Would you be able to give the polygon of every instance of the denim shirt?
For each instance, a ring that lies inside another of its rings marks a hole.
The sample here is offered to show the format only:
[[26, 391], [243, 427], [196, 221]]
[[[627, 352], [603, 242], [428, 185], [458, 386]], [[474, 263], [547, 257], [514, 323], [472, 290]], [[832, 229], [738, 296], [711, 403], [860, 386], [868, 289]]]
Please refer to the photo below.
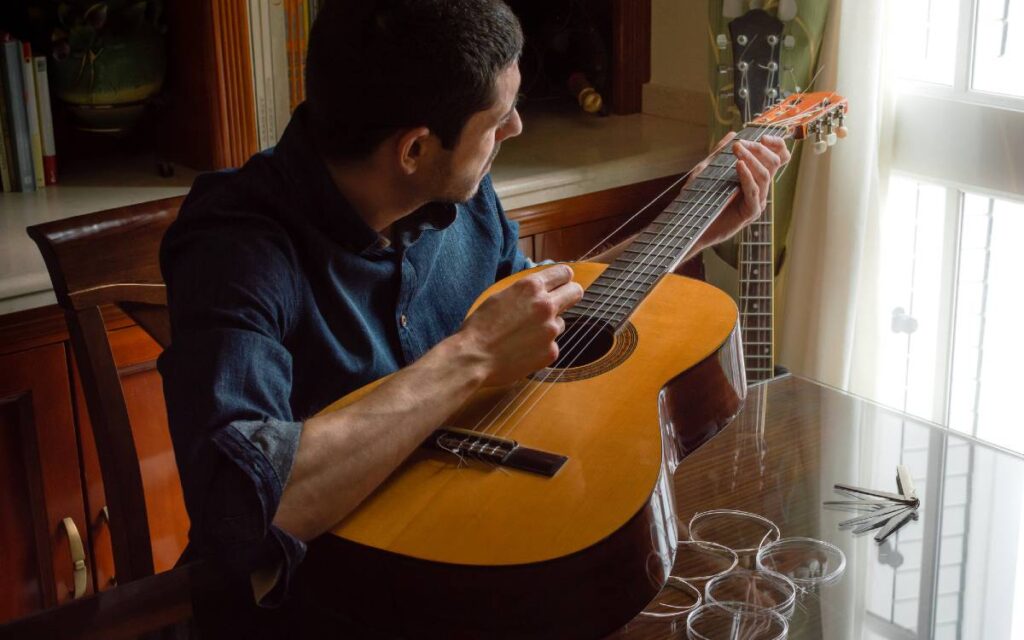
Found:
[[173, 443], [191, 523], [188, 556], [218, 558], [240, 574], [268, 566], [281, 566], [280, 578], [261, 604], [272, 606], [281, 602], [306, 549], [304, 543], [271, 524], [297, 451], [303, 421], [347, 393], [413, 362], [440, 341], [458, 330], [471, 304], [487, 286], [529, 265], [517, 246], [517, 225], [506, 218], [488, 176], [468, 203], [431, 203], [395, 224], [391, 243], [365, 224], [335, 186], [322, 159], [313, 152], [305, 122], [305, 108], [300, 105], [276, 148], [253, 156], [242, 168], [199, 176], [161, 246], [160, 265], [167, 284], [173, 342], [159, 359]]

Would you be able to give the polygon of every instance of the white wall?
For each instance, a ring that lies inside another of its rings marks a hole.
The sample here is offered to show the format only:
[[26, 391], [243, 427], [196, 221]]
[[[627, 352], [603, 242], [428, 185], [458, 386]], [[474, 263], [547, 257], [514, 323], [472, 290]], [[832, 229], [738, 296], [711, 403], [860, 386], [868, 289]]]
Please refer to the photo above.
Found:
[[646, 113], [690, 121], [696, 124], [706, 124], [707, 114], [707, 57], [708, 53], [707, 0], [652, 0], [651, 81], [644, 87], [643, 108]]

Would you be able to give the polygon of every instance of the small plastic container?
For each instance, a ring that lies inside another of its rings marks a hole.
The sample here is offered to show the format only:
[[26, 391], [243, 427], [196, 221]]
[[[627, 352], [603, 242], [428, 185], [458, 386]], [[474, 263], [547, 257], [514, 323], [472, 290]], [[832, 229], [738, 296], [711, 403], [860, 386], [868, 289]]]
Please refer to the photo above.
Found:
[[709, 604], [716, 603], [726, 606], [730, 602], [740, 602], [776, 611], [788, 619], [794, 611], [797, 593], [797, 589], [793, 582], [783, 575], [774, 572], [757, 570], [753, 571], [740, 570], [731, 572], [708, 581], [705, 588], [706, 600]]
[[738, 565], [738, 556], [732, 549], [713, 542], [693, 541], [686, 541], [680, 540], [677, 545], [676, 558], [671, 572], [672, 576], [683, 579], [701, 589], [709, 579], [731, 572]]
[[644, 621], [667, 621], [682, 620], [702, 604], [703, 600], [700, 590], [682, 579], [670, 576], [661, 592], [654, 599], [639, 615]]
[[802, 537], [792, 537], [781, 539], [763, 547], [757, 552], [756, 563], [758, 569], [778, 573], [790, 579], [798, 588], [807, 589], [836, 582], [844, 571], [846, 564], [845, 554], [837, 546], [817, 539]]
[[729, 509], [718, 509], [695, 513], [689, 524], [689, 535], [691, 540], [717, 543], [735, 551], [742, 563], [746, 556], [750, 560], [743, 565], [752, 568], [754, 557], [760, 547], [780, 539], [781, 535], [778, 526], [770, 520], [761, 515], [749, 512]]
[[740, 602], [728, 602], [726, 603], [707, 603], [692, 612], [687, 620], [687, 637], [691, 640], [782, 640], [788, 636], [788, 621], [778, 612]]

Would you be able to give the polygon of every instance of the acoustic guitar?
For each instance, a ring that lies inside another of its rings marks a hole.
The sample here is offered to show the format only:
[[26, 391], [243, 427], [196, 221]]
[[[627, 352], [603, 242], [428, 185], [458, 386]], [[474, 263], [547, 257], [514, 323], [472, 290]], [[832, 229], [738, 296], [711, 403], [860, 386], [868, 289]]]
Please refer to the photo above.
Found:
[[[570, 265], [585, 292], [581, 301], [564, 314], [567, 327], [559, 339], [559, 360], [515, 385], [480, 390], [334, 530], [312, 542], [302, 570], [319, 603], [400, 637], [486, 638], [594, 638], [617, 629], [645, 607], [663, 586], [674, 560], [678, 532], [670, 477], [680, 459], [722, 428], [740, 410], [746, 391], [736, 307], [728, 295], [705, 283], [671, 274], [696, 240], [739, 191], [734, 154], [727, 148], [712, 156], [706, 169], [609, 265], [582, 262]], [[838, 126], [846, 111], [846, 101], [833, 93], [789, 96], [739, 133], [740, 138], [754, 141], [767, 134], [804, 138]], [[354, 402], [380, 384], [380, 380], [345, 397], [324, 410], [333, 411]], [[521, 273], [494, 284], [474, 306], [523, 277]]]

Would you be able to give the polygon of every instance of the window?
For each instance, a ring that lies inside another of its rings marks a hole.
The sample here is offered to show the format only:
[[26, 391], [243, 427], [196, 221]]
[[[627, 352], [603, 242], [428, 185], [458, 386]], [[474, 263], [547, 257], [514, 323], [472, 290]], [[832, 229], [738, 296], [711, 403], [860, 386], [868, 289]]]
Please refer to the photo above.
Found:
[[899, 0], [890, 3], [887, 58], [896, 93], [887, 205], [881, 215], [875, 298], [878, 307], [868, 355], [874, 377], [856, 391], [892, 407], [1018, 452], [1024, 452], [1024, 428], [1014, 406], [1016, 374], [1024, 360], [1024, 350], [1014, 334], [1024, 316], [1023, 273], [1015, 265], [1022, 250], [1017, 241], [1024, 236], [1024, 99], [1024, 0]]

